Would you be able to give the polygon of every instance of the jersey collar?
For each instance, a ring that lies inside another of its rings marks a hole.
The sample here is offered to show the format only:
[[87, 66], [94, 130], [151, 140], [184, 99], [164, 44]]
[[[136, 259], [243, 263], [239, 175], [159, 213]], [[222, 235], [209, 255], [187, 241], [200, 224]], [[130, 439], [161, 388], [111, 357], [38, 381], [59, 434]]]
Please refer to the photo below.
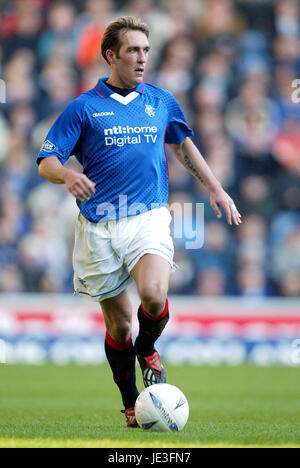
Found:
[[[107, 86], [106, 86], [105, 82], [110, 78], [107, 77], [103, 77], [105, 78], [100, 78], [95, 88], [103, 97], [108, 97], [113, 94], [115, 94], [114, 91]], [[141, 94], [143, 94], [144, 90], [144, 83], [140, 83], [134, 90], [133, 88], [133, 92], [137, 92]]]

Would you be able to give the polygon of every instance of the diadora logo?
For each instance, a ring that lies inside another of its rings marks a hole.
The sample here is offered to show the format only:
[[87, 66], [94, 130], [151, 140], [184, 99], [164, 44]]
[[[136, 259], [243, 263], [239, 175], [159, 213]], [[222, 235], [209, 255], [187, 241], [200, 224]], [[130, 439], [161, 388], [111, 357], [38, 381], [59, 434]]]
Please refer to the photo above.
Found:
[[114, 115], [114, 112], [110, 111], [112, 112], [106, 111], [108, 112], [104, 112], [96, 113], [92, 114], [92, 117], [97, 117], [110, 116]]
[[155, 109], [150, 105], [146, 105], [145, 107], [145, 111], [150, 117], [154, 117], [155, 115]]

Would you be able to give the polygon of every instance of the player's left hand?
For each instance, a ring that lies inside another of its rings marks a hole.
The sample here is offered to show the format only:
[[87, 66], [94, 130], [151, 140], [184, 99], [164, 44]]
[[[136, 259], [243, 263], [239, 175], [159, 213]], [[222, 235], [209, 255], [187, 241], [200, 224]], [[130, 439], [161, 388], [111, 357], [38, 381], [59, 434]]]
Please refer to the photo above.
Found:
[[226, 220], [230, 226], [233, 222], [237, 227], [241, 222], [241, 215], [237, 209], [234, 202], [228, 194], [221, 187], [211, 192], [210, 193], [210, 203], [215, 212], [216, 216], [220, 219], [222, 215], [220, 208], [221, 207], [223, 208], [226, 216]]

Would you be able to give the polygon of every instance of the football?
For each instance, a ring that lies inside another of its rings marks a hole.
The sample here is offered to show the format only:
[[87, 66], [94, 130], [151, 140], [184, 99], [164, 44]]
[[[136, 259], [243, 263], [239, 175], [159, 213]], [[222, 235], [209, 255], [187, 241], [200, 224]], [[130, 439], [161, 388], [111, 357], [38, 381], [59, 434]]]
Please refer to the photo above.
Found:
[[161, 383], [152, 385], [144, 389], [137, 398], [135, 406], [135, 414], [138, 425], [143, 429], [148, 431], [167, 432], [175, 432], [183, 429], [189, 417], [189, 407], [187, 399], [181, 390], [175, 386], [165, 383]]

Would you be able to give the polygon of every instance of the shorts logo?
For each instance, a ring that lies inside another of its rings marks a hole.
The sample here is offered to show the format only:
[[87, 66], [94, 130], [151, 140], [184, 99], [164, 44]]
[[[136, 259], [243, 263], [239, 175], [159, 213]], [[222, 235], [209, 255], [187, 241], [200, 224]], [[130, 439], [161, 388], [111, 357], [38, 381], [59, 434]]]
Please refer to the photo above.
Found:
[[56, 146], [51, 142], [48, 140], [46, 140], [43, 144], [41, 148], [41, 150], [48, 151], [46, 152], [51, 152], [55, 150]]
[[87, 283], [84, 279], [78, 278], [78, 281], [81, 283], [84, 288], [86, 288], [87, 287]]
[[154, 117], [155, 115], [155, 109], [150, 105], [146, 105], [145, 107], [145, 111], [150, 117]]

